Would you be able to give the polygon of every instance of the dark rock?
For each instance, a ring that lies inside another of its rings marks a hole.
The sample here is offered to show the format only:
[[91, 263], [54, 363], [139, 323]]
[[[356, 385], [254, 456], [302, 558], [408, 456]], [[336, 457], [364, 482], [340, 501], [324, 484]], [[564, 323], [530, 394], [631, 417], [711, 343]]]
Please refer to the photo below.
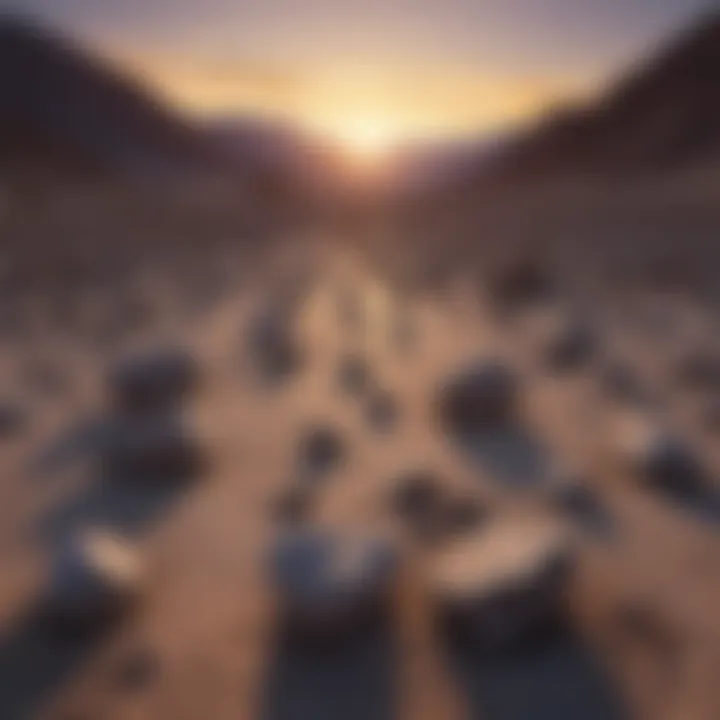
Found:
[[625, 450], [632, 468], [643, 481], [654, 487], [679, 497], [693, 496], [705, 489], [707, 477], [702, 464], [690, 447], [679, 438], [661, 429], [648, 425], [639, 427], [635, 433], [624, 438], [626, 446]]
[[397, 479], [393, 485], [391, 504], [393, 512], [402, 519], [412, 524], [423, 522], [428, 518], [440, 512], [444, 497], [441, 479], [429, 471], [416, 471], [407, 474]]
[[677, 438], [666, 436], [659, 436], [652, 439], [646, 447], [644, 456], [640, 458], [640, 469], [644, 477], [649, 483], [679, 494], [697, 491], [703, 486], [705, 479], [705, 473], [701, 463], [689, 447]]
[[593, 332], [587, 325], [577, 322], [567, 322], [558, 327], [549, 339], [543, 353], [543, 359], [546, 366], [553, 372], [562, 372], [574, 370], [584, 367], [592, 360], [596, 351], [596, 342]]
[[301, 438], [298, 449], [298, 462], [301, 476], [309, 475], [313, 478], [324, 476], [341, 464], [345, 458], [346, 452], [344, 441], [337, 430], [332, 427], [319, 426], [308, 430]]
[[287, 632], [311, 642], [337, 642], [352, 636], [386, 615], [396, 575], [397, 560], [394, 550], [387, 542], [378, 538], [348, 537], [327, 532], [307, 531], [282, 535], [271, 558], [273, 575], [279, 598], [282, 628]]
[[565, 592], [574, 564], [574, 552], [566, 536], [553, 527], [506, 521], [477, 534], [466, 535], [440, 549], [430, 561], [429, 570], [431, 588], [442, 624], [454, 638], [490, 650], [506, 650], [521, 647], [555, 630], [563, 617]]
[[648, 405], [652, 403], [652, 397], [650, 392], [644, 385], [637, 372], [631, 367], [620, 362], [615, 362], [607, 365], [601, 370], [600, 384], [603, 391], [609, 398], [618, 402], [633, 405]]
[[397, 402], [393, 396], [388, 392], [378, 391], [373, 394], [368, 401], [366, 412], [369, 425], [379, 432], [387, 432], [392, 430], [396, 426], [399, 415], [399, 410]]
[[109, 380], [110, 392], [118, 407], [128, 410], [141, 411], [171, 408], [181, 401], [198, 386], [200, 378], [199, 366], [190, 353], [178, 348], [164, 348], [123, 359], [110, 371]]
[[190, 431], [179, 416], [162, 414], [154, 416], [119, 416], [108, 422], [98, 442], [99, 455], [106, 475], [110, 478], [142, 482], [183, 482], [194, 478], [202, 471], [205, 464], [204, 454]]
[[391, 499], [391, 506], [394, 513], [403, 523], [415, 539], [425, 543], [436, 544], [455, 536], [478, 528], [486, 517], [485, 508], [475, 498], [458, 496], [445, 489], [441, 479], [428, 471], [417, 471], [406, 474], [395, 481]]
[[364, 393], [370, 388], [371, 382], [371, 374], [369, 366], [367, 362], [363, 357], [356, 355], [347, 355], [341, 359], [338, 369], [338, 386], [345, 392], [355, 395], [359, 395]]
[[557, 511], [577, 524], [582, 528], [598, 534], [609, 532], [612, 528], [613, 524], [610, 514], [598, 494], [590, 487], [585, 479], [579, 476], [560, 477], [550, 486], [550, 501]]
[[453, 377], [441, 390], [438, 401], [438, 412], [442, 426], [451, 433], [461, 436], [466, 436], [489, 429], [506, 426], [512, 423], [515, 415], [519, 385], [518, 378], [512, 369], [507, 365], [495, 360], [483, 360], [475, 363]]
[[554, 284], [545, 266], [538, 258], [525, 257], [515, 259], [497, 268], [489, 284], [490, 295], [499, 308], [509, 310], [518, 309], [525, 305], [541, 302], [548, 299], [553, 294]]
[[272, 308], [257, 317], [251, 324], [248, 339], [248, 348], [250, 356], [262, 376], [267, 380], [278, 382], [286, 379], [298, 372], [303, 363], [303, 353], [294, 328], [293, 315], [284, 308], [280, 309]]
[[143, 574], [142, 562], [136, 553], [119, 538], [99, 532], [92, 532], [75, 538], [57, 552], [51, 571], [50, 581], [43, 601], [43, 607], [46, 617], [63, 630], [94, 629], [114, 620], [127, 609], [139, 592]]
[[157, 652], [150, 648], [141, 647], [127, 654], [120, 662], [114, 671], [111, 680], [113, 687], [118, 691], [131, 693], [140, 691], [148, 687], [160, 674], [160, 658]]

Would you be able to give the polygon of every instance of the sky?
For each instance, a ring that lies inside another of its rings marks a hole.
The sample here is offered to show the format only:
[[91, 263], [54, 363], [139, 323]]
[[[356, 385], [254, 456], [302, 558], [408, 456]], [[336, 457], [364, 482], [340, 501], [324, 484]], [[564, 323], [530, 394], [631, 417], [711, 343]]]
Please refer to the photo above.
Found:
[[201, 116], [228, 115], [248, 112], [297, 121], [311, 128], [371, 145], [401, 138], [472, 135], [527, 121], [549, 106], [583, 98], [595, 92], [630, 64], [648, 54], [659, 41], [686, 25], [711, 4], [706, 0], [13, 0], [1, 6], [29, 12], [69, 32], [119, 62], [184, 109]]

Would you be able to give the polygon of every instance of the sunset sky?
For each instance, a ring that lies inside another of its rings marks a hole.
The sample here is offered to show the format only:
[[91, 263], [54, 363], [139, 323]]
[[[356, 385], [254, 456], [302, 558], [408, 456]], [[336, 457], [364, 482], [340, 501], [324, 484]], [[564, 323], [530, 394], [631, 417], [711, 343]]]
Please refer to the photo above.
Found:
[[41, 17], [76, 35], [137, 72], [175, 102], [198, 114], [222, 114], [248, 111], [297, 120], [313, 128], [337, 134], [352, 133], [374, 139], [467, 134], [486, 131], [529, 117], [548, 104], [593, 92], [614, 73], [651, 49], [658, 41], [684, 25], [709, 4], [707, 0], [16, 0], [15, 8]]

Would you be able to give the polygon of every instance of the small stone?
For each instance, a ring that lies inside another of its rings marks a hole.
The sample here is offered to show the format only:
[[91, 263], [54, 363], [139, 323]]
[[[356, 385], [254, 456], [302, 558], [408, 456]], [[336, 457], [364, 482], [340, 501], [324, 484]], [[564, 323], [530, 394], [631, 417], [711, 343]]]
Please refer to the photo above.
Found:
[[426, 543], [435, 544], [457, 535], [476, 529], [485, 520], [486, 512], [482, 505], [473, 497], [456, 495], [443, 488], [442, 479], [427, 471], [415, 471], [402, 476], [395, 481], [391, 499], [391, 506], [394, 513], [405, 525], [415, 539]]
[[371, 382], [371, 373], [367, 362], [363, 357], [356, 355], [347, 355], [341, 359], [338, 371], [338, 386], [345, 392], [352, 395], [359, 395], [364, 393], [369, 389]]
[[276, 517], [281, 523], [295, 524], [299, 524], [305, 521], [308, 517], [312, 508], [315, 496], [310, 487], [306, 484], [294, 484], [282, 492], [275, 502], [274, 511]]
[[345, 458], [345, 446], [342, 438], [336, 429], [332, 427], [319, 426], [308, 430], [300, 440], [298, 451], [298, 459], [301, 475], [308, 473], [315, 478], [324, 476], [341, 464]]
[[146, 688], [158, 677], [160, 670], [160, 658], [155, 650], [148, 648], [139, 648], [125, 655], [113, 673], [112, 682], [114, 688], [122, 692], [137, 692]]
[[248, 337], [248, 348], [250, 356], [265, 379], [273, 381], [282, 381], [293, 375], [300, 369], [303, 359], [303, 354], [294, 329], [292, 313], [284, 308], [273, 308], [260, 314], [251, 324]]
[[28, 423], [28, 418], [25, 409], [18, 403], [11, 401], [0, 402], [0, 440], [4, 439], [13, 438], [20, 434], [24, 430]]
[[528, 257], [520, 257], [508, 262], [504, 266], [497, 268], [489, 284], [490, 294], [492, 298], [499, 307], [505, 309], [516, 309], [524, 305], [540, 302], [550, 297], [553, 291], [553, 283], [547, 270], [538, 258]]
[[558, 326], [548, 341], [543, 353], [544, 363], [551, 371], [558, 372], [572, 371], [587, 365], [593, 358], [596, 348], [595, 338], [590, 328], [582, 323], [569, 321]]
[[643, 481], [657, 488], [678, 496], [693, 495], [702, 490], [706, 480], [705, 470], [693, 451], [681, 439], [659, 427], [654, 426], [652, 422], [641, 423], [632, 426], [628, 426], [623, 434], [623, 450], [633, 469]]
[[378, 391], [372, 395], [368, 402], [366, 413], [368, 422], [371, 427], [379, 432], [387, 432], [393, 429], [397, 423], [399, 414], [399, 409], [395, 399], [389, 392]]
[[383, 538], [348, 536], [326, 531], [298, 531], [281, 536], [274, 550], [271, 561], [275, 584], [278, 592], [283, 626], [286, 632], [312, 642], [337, 642], [359, 633], [371, 623], [381, 621], [389, 609], [390, 594], [394, 586], [398, 561], [393, 549]]
[[111, 370], [108, 381], [111, 394], [119, 408], [135, 411], [166, 409], [175, 406], [198, 386], [200, 377], [199, 367], [194, 358], [187, 351], [176, 348], [163, 348], [122, 359]]
[[514, 419], [520, 382], [511, 367], [497, 360], [482, 360], [474, 363], [450, 379], [440, 392], [438, 403], [438, 412], [442, 426], [453, 434], [465, 436], [478, 432], [511, 424]]

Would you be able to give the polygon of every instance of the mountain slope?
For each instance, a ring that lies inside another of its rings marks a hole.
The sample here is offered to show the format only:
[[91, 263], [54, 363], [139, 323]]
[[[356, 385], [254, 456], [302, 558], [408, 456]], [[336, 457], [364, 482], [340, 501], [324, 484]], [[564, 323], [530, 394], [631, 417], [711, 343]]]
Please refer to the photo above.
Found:
[[0, 16], [0, 159], [14, 163], [30, 161], [81, 171], [122, 173], [128, 175], [173, 175], [180, 172], [217, 167], [220, 161], [219, 155], [209, 140], [159, 103], [137, 85], [97, 59], [77, 48], [63, 38], [15, 16]]
[[532, 176], [544, 176], [562, 172], [578, 172], [592, 174], [638, 173], [674, 170], [699, 163], [720, 161], [720, 12], [714, 12], [645, 64], [637, 68], [607, 93], [594, 105], [557, 114], [510, 146], [492, 167], [491, 176], [511, 179]]

